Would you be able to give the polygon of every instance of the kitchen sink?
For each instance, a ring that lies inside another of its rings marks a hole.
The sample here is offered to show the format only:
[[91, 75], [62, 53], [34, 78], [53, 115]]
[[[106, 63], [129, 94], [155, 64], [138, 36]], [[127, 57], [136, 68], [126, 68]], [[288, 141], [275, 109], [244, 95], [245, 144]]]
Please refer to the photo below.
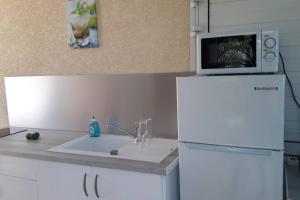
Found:
[[113, 150], [117, 150], [134, 140], [126, 137], [109, 137], [103, 136], [105, 137], [99, 137], [95, 138], [87, 137], [80, 138], [79, 140], [75, 140], [71, 142], [67, 145], [65, 145], [65, 149], [68, 150], [77, 150], [81, 151], [98, 152], [109, 153]]
[[[89, 137], [88, 135], [76, 138], [68, 142], [50, 149], [48, 151], [74, 154], [104, 157], [113, 157], [134, 160], [150, 162], [159, 163], [164, 159], [170, 154], [177, 149], [177, 140], [170, 139], [154, 138], [148, 140], [140, 144], [134, 143], [134, 139], [132, 137], [116, 135], [108, 134], [102, 134], [101, 137]], [[111, 151], [117, 150], [117, 155], [111, 155]]]

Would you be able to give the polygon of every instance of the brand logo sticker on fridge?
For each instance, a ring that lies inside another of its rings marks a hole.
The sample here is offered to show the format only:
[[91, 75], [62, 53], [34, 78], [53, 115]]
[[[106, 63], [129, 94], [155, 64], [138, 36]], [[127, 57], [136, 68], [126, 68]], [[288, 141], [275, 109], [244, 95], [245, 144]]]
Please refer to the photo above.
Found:
[[276, 91], [280, 88], [277, 86], [254, 86], [254, 90], [257, 91]]

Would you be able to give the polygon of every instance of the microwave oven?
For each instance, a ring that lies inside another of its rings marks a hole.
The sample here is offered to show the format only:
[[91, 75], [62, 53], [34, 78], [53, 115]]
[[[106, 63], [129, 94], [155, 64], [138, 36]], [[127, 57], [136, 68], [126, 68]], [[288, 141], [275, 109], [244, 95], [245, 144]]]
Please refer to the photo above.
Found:
[[260, 29], [256, 31], [244, 33], [217, 33], [197, 34], [197, 52], [196, 56], [197, 70], [197, 75], [224, 74], [238, 74], [261, 73], [273, 73], [278, 72], [279, 43], [278, 40], [278, 30], [273, 30], [265, 31]]

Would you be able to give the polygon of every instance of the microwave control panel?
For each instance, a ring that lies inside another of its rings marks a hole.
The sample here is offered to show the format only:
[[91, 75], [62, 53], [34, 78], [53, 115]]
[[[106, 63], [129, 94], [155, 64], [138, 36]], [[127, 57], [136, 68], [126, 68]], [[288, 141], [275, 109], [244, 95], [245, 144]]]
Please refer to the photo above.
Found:
[[271, 72], [274, 71], [274, 72], [278, 71], [278, 63], [279, 53], [278, 34], [279, 36], [278, 31], [263, 31], [262, 34], [262, 69], [263, 73], [265, 71]]

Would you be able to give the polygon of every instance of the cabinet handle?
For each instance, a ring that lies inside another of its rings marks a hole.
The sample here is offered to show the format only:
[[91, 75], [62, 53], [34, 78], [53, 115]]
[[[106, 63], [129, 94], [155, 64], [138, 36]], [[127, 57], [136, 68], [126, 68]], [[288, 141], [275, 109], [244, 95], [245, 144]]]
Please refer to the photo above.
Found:
[[88, 195], [86, 185], [87, 174], [85, 172], [83, 184], [83, 189], [86, 197], [88, 197]]
[[94, 187], [95, 193], [97, 198], [99, 199], [98, 186], [98, 173], [95, 177], [95, 181], [94, 185], [95, 189]]

